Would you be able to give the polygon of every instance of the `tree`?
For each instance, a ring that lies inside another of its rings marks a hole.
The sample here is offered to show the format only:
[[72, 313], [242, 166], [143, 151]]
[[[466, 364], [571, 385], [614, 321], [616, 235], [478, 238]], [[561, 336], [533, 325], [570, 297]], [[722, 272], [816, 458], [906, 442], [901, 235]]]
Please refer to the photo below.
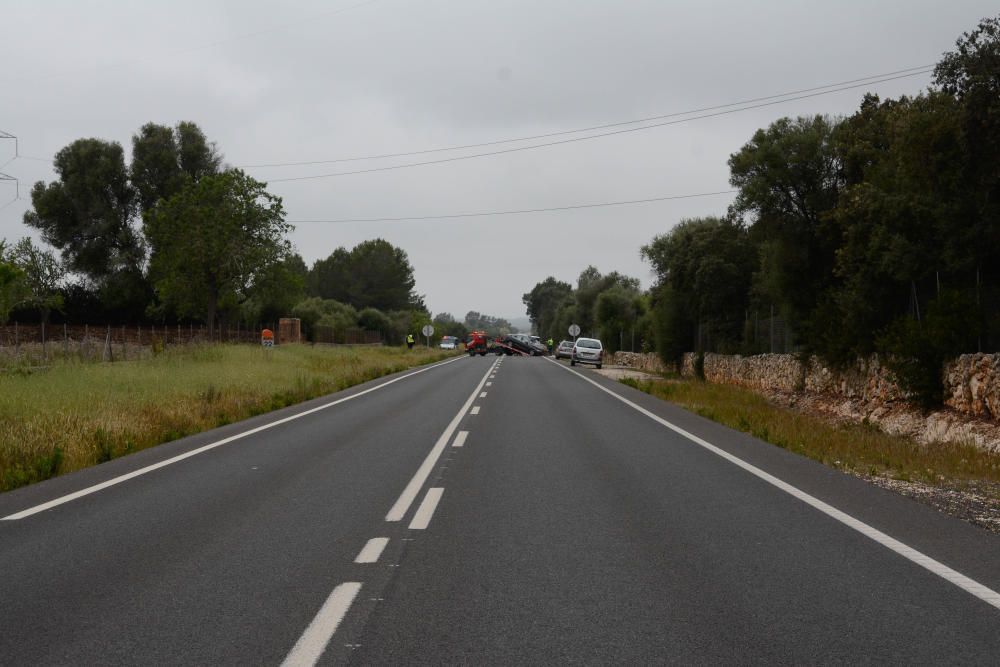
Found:
[[305, 298], [305, 283], [308, 270], [299, 253], [292, 253], [263, 272], [241, 309], [241, 318], [249, 323], [272, 322], [289, 315], [294, 307]]
[[658, 287], [652, 306], [657, 311], [658, 337], [662, 339], [661, 349], [665, 361], [674, 361], [683, 352], [710, 346], [720, 350], [732, 349], [738, 346], [742, 338], [742, 325], [746, 311], [751, 278], [756, 267], [756, 253], [745, 228], [729, 219], [710, 217], [683, 221], [666, 234], [655, 237], [650, 244], [642, 247], [641, 256], [651, 263], [658, 277]]
[[6, 250], [6, 240], [0, 240], [0, 323], [6, 324], [9, 319], [11, 311], [24, 301], [29, 292], [23, 270], [11, 261]]
[[551, 276], [536, 284], [530, 292], [522, 296], [522, 301], [525, 305], [529, 318], [536, 333], [544, 339], [563, 335], [557, 329], [556, 317], [559, 309], [573, 294], [573, 289], [570, 284], [560, 281]]
[[842, 177], [831, 143], [835, 123], [822, 115], [809, 118], [783, 118], [756, 132], [750, 142], [730, 157], [731, 184], [739, 190], [731, 210], [734, 219], [742, 221], [749, 219], [750, 230], [760, 247], [762, 264], [756, 280], [758, 293], [778, 306], [796, 329], [807, 326], [816, 299], [831, 284], [839, 233], [825, 216], [837, 203]]
[[24, 214], [24, 224], [40, 230], [45, 241], [60, 250], [67, 268], [99, 282], [123, 272], [141, 275], [145, 261], [145, 246], [141, 233], [133, 224], [139, 203], [138, 194], [129, 181], [122, 148], [118, 143], [92, 139], [81, 139], [58, 151], [53, 164], [59, 180], [47, 185], [42, 182], [35, 183], [31, 195], [33, 209]]
[[23, 272], [25, 285], [27, 292], [22, 304], [38, 309], [41, 313], [43, 323], [47, 323], [52, 309], [60, 310], [64, 301], [60, 290], [65, 271], [51, 252], [35, 247], [29, 237], [24, 237], [15, 245], [10, 254], [10, 259]]
[[575, 292], [577, 323], [584, 335], [594, 334], [599, 326], [595, 314], [596, 301], [601, 293], [613, 287], [618, 286], [628, 291], [639, 292], [639, 280], [616, 272], [603, 275], [595, 266], [589, 266], [579, 275]]
[[361, 242], [350, 251], [350, 265], [351, 269], [349, 301], [356, 308], [372, 307], [387, 311], [418, 307], [422, 307], [422, 299], [413, 292], [415, 281], [412, 268], [405, 251], [392, 245], [382, 238]]
[[239, 170], [231, 170], [187, 183], [176, 195], [159, 205], [145, 224], [146, 233], [153, 249], [150, 271], [161, 298], [183, 314], [204, 313], [210, 334], [214, 329], [219, 304], [228, 299], [242, 304], [275, 265], [283, 261], [292, 251], [285, 237], [292, 227], [285, 222], [281, 199], [268, 193], [264, 185]]
[[352, 277], [351, 254], [346, 248], [338, 247], [331, 255], [324, 259], [317, 260], [313, 265], [307, 277], [307, 293], [312, 296], [346, 302], [350, 299]]

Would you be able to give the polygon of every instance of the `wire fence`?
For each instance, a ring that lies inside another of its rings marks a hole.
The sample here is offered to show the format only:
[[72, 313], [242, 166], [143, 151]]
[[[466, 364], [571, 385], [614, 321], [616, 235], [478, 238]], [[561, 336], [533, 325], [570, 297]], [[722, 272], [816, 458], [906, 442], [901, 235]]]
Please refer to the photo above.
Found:
[[213, 342], [237, 344], [260, 344], [262, 326], [251, 328], [244, 325], [221, 327], [210, 333], [204, 325], [126, 325], [112, 326], [108, 325], [24, 324], [15, 322], [0, 326], [0, 359], [5, 361], [34, 362], [73, 358], [89, 361], [115, 361], [146, 358], [156, 351], [171, 347]]

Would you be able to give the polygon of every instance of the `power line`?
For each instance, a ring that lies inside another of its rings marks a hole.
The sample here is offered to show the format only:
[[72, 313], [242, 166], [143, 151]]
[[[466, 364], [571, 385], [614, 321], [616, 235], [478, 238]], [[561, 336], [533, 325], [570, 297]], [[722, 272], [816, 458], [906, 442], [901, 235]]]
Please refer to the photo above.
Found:
[[410, 216], [394, 217], [317, 220], [288, 220], [287, 222], [295, 224], [338, 224], [435, 220], [512, 215], [608, 207], [641, 204], [666, 201], [707, 197], [734, 193], [738, 190], [719, 191], [693, 194], [667, 196], [643, 199], [571, 205], [567, 206], [527, 209], [437, 215]]
[[786, 97], [860, 82], [879, 83], [871, 80], [905, 73], [909, 76], [925, 73], [931, 70], [933, 65], [924, 65], [840, 82], [723, 104], [643, 118], [569, 130], [477, 143], [413, 151], [332, 159], [293, 162], [238, 165], [239, 168], [273, 168], [293, 166], [304, 166], [403, 157], [497, 145], [560, 136], [672, 118]]
[[505, 149], [462, 156], [350, 171], [273, 179], [269, 179], [269, 183], [301, 181], [396, 170], [465, 160], [531, 150], [640, 131], [751, 110], [857, 88], [914, 76], [926, 73], [931, 70], [914, 72], [853, 85], [752, 105], [647, 125], [641, 127], [621, 129], [592, 135]]

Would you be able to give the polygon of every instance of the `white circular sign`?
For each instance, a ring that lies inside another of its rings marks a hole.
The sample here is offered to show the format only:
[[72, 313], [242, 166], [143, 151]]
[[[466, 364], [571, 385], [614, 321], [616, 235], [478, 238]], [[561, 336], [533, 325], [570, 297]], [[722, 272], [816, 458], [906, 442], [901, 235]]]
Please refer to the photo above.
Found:
[[569, 335], [575, 337], [580, 334], [580, 327], [576, 324], [571, 324], [568, 330]]
[[429, 337], [433, 335], [434, 331], [434, 327], [430, 324], [426, 324], [422, 329], [422, 333], [425, 337]]

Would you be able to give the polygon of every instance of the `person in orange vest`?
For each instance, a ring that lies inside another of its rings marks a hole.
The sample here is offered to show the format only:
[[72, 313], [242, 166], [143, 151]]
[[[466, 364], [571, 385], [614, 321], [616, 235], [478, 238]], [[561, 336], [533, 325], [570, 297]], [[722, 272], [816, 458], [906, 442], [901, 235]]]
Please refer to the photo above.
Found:
[[406, 338], [406, 342], [408, 349], [412, 349], [414, 345], [415, 342], [414, 337], [412, 334], [407, 334]]

